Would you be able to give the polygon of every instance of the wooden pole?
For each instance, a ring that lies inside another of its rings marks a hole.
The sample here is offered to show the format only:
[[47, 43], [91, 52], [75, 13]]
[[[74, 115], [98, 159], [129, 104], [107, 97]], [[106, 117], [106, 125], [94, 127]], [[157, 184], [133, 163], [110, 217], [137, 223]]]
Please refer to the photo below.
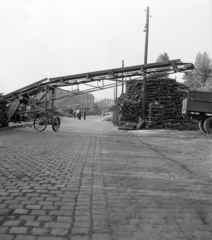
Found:
[[[122, 75], [122, 95], [124, 91], [124, 82], [123, 81], [124, 77]], [[122, 60], [122, 68], [124, 68], [124, 60]]]
[[144, 64], [147, 64], [148, 52], [148, 45], [149, 31], [149, 7], [147, 7], [146, 20], [145, 33], [146, 31], [145, 46], [145, 51], [144, 60]]
[[45, 88], [45, 111], [44, 109], [45, 113], [44, 111], [44, 116], [47, 117], [47, 97], [48, 89], [48, 85], [46, 85]]
[[[145, 64], [147, 64], [148, 52], [148, 45], [149, 29], [149, 7], [147, 7], [146, 20], [145, 32], [146, 32], [145, 44], [145, 48], [144, 63], [144, 70], [145, 68]], [[143, 96], [142, 113], [142, 120], [145, 120], [146, 118], [146, 78], [144, 78], [143, 84], [142, 88], [143, 86]]]
[[116, 82], [116, 95], [115, 93], [116, 97], [115, 101], [116, 99], [116, 106], [117, 104], [117, 99], [118, 91], [117, 80]]

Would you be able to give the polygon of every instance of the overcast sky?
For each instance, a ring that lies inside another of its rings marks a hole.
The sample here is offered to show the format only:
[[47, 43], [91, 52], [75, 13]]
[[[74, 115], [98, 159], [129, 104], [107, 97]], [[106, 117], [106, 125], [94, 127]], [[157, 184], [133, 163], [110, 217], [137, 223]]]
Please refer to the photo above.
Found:
[[[153, 63], [161, 53], [167, 52], [171, 59], [180, 59], [184, 62], [194, 62], [198, 52], [208, 52], [212, 59], [212, 0], [0, 0], [0, 62], [1, 66], [0, 75], [1, 86], [0, 93], [8, 93], [46, 77], [55, 77], [120, 67], [123, 59], [126, 67], [144, 63], [144, 57], [145, 33], [143, 32], [146, 21], [146, 14], [145, 9], [149, 6], [151, 15], [149, 33], [148, 63]], [[113, 98], [114, 90], [94, 92], [94, 97], [99, 98]]]

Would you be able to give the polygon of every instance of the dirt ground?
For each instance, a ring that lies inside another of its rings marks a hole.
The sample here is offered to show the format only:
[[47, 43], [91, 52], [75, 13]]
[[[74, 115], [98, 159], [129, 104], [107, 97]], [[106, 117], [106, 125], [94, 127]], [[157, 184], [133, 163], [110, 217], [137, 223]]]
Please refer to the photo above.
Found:
[[135, 131], [130, 131], [130, 133], [134, 135], [139, 137], [140, 141], [162, 156], [172, 161], [171, 162], [179, 165], [187, 171], [192, 174], [194, 174], [194, 177], [203, 179], [212, 180], [212, 135], [206, 135], [199, 131], [189, 131], [167, 130], [137, 130]]

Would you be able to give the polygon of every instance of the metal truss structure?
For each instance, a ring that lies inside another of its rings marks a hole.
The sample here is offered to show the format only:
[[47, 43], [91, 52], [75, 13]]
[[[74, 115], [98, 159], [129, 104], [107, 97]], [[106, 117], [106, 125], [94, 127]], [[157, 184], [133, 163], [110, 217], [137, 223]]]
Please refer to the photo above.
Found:
[[[54, 117], [52, 113], [54, 101], [59, 99], [55, 94], [55, 89], [70, 86], [76, 86], [78, 90], [59, 98], [71, 97], [77, 95], [83, 94], [115, 87], [120, 86], [128, 81], [135, 79], [142, 81], [148, 81], [149, 78], [154, 78], [180, 72], [186, 72], [195, 68], [192, 63], [184, 63], [179, 60], [181, 59], [171, 60], [171, 61], [141, 65], [98, 71], [51, 78], [47, 79], [47, 78], [41, 80], [5, 95], [4, 96], [8, 104], [7, 113], [7, 122], [11, 121], [21, 104], [26, 106], [22, 112], [27, 112], [27, 106], [30, 106], [30, 110], [34, 117], [42, 115], [45, 119], [45, 126], [50, 122], [54, 122]], [[85, 90], [80, 90], [80, 86], [84, 86]], [[57, 125], [59, 120], [57, 119]]]
[[[183, 63], [178, 59], [165, 62], [147, 64], [145, 65], [139, 65], [127, 67], [98, 71], [86, 73], [64, 76], [52, 78], [47, 79], [47, 78], [41, 80], [25, 87], [17, 90], [13, 92], [6, 94], [5, 97], [9, 102], [14, 100], [18, 96], [16, 95], [25, 94], [34, 95], [38, 92], [45, 91], [45, 87], [48, 86], [52, 88], [72, 86], [78, 86], [83, 85], [88, 88], [84, 90], [77, 89], [80, 90], [71, 94], [77, 95], [97, 91], [115, 87], [117, 82], [120, 86], [124, 81], [124, 83], [133, 79], [141, 80], [161, 76], [169, 75], [174, 73], [183, 72], [194, 69], [194, 65], [191, 63]], [[104, 84], [108, 79], [111, 83]], [[93, 83], [96, 85], [91, 85]]]

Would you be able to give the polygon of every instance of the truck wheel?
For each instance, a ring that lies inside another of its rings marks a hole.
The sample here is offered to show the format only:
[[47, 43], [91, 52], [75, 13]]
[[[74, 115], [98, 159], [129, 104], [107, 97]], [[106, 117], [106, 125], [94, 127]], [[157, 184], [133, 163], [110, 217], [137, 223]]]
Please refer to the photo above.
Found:
[[212, 117], [207, 118], [204, 122], [204, 128], [208, 134], [212, 134]]
[[200, 121], [199, 122], [199, 128], [202, 133], [206, 133], [206, 130], [204, 128], [204, 120]]

